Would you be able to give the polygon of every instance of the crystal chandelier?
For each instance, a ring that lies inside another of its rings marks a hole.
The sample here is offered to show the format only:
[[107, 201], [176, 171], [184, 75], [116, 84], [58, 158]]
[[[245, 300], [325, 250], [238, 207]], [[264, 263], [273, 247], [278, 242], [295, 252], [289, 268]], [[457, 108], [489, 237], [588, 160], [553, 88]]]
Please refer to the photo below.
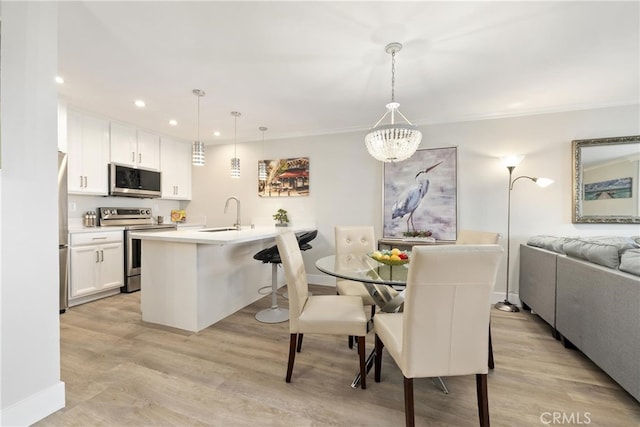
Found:
[[200, 98], [205, 95], [205, 91], [198, 89], [193, 89], [192, 92], [197, 98], [197, 139], [193, 142], [192, 149], [192, 164], [196, 166], [204, 166], [205, 162], [204, 142], [200, 141]]
[[[402, 44], [394, 42], [388, 44], [385, 48], [386, 52], [391, 54], [392, 58], [391, 102], [386, 105], [387, 110], [365, 137], [365, 144], [370, 155], [380, 161], [387, 162], [397, 162], [402, 161], [412, 156], [418, 147], [422, 138], [422, 133], [414, 126], [409, 121], [399, 110], [400, 103], [395, 102], [395, 54], [401, 50]], [[397, 113], [407, 124], [399, 123], [395, 123]], [[390, 114], [390, 124], [380, 124]]]
[[236, 142], [237, 134], [237, 119], [242, 113], [234, 111], [230, 113], [234, 118], [234, 156], [231, 160], [231, 168], [230, 173], [232, 178], [240, 178], [240, 160], [237, 156], [237, 140]]
[[262, 155], [263, 159], [258, 161], [258, 177], [259, 181], [266, 181], [267, 179], [267, 173], [266, 162], [264, 159], [264, 132], [267, 131], [267, 127], [262, 126], [258, 128], [260, 129], [258, 130], [262, 131]]

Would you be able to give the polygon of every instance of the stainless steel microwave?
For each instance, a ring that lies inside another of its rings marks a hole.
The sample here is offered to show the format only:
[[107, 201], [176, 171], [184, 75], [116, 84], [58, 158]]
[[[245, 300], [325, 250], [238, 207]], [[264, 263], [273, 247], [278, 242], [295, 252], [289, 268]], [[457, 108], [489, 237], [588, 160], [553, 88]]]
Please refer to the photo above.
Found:
[[114, 163], [109, 164], [109, 194], [113, 196], [121, 196], [143, 198], [157, 198], [161, 197], [161, 172], [146, 169], [134, 168]]

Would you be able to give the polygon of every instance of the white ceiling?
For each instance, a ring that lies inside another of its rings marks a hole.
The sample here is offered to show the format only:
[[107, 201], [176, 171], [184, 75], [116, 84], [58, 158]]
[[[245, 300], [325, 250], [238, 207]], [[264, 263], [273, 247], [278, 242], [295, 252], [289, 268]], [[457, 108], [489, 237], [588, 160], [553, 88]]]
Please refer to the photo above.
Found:
[[[242, 112], [237, 124], [237, 142], [261, 140], [260, 126], [268, 126], [265, 139], [323, 134], [370, 128], [384, 112], [391, 95], [391, 57], [383, 49], [388, 42], [399, 41], [405, 46], [396, 56], [396, 100], [401, 103], [401, 111], [415, 124], [423, 124], [632, 104], [640, 102], [640, 2], [452, 2], [185, 2], [60, 2], [59, 7], [59, 73], [66, 79], [59, 92], [72, 105], [175, 137], [195, 140], [197, 131], [195, 87], [207, 91], [201, 102], [200, 137], [207, 143], [233, 141], [234, 121], [230, 111]], [[134, 99], [145, 99], [147, 106], [143, 111], [133, 106]], [[167, 125], [170, 118], [178, 120], [177, 128]], [[222, 132], [220, 139], [212, 136], [214, 129]]]

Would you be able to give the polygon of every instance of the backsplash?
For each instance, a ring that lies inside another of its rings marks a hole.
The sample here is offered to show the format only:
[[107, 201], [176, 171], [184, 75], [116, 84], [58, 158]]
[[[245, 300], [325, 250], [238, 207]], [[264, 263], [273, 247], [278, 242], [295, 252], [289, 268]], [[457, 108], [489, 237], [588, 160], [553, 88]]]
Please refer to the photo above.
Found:
[[69, 224], [81, 223], [83, 215], [88, 211], [95, 211], [97, 207], [130, 207], [151, 208], [154, 217], [159, 215], [163, 216], [169, 221], [171, 210], [178, 209], [183, 209], [182, 205], [187, 203], [174, 200], [148, 199], [133, 198], [129, 197], [98, 196], [68, 195], [68, 208]]

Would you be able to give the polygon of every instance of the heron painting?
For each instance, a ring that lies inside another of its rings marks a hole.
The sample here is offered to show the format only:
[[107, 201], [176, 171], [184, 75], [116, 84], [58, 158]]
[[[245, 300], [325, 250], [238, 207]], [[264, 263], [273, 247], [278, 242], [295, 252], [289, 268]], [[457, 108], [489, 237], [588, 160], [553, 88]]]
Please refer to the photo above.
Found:
[[457, 147], [419, 150], [410, 158], [402, 162], [384, 164], [384, 237], [393, 238], [427, 234], [438, 240], [455, 240], [457, 227]]

